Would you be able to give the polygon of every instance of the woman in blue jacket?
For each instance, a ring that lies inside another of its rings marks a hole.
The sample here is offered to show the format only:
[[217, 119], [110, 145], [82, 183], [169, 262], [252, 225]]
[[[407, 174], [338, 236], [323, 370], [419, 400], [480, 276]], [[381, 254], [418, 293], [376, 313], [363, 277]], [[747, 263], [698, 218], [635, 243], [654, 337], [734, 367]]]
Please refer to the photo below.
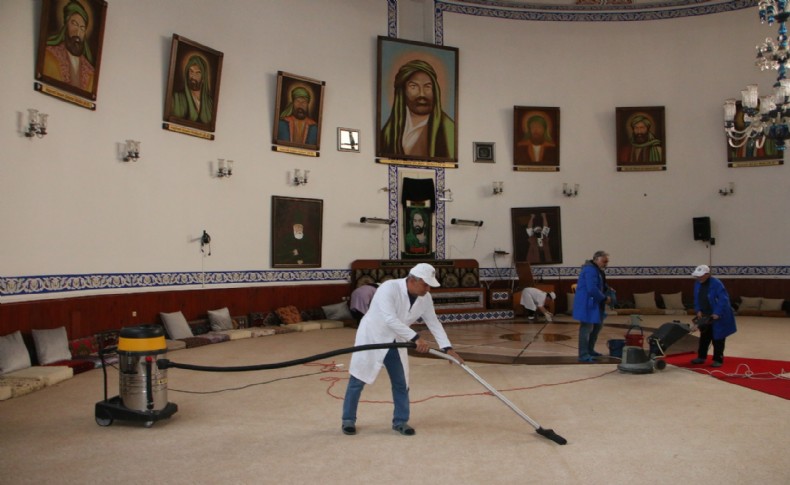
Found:
[[694, 286], [694, 298], [696, 315], [700, 322], [704, 322], [709, 317], [710, 324], [699, 325], [700, 334], [698, 356], [690, 362], [694, 364], [701, 364], [705, 363], [709, 346], [713, 342], [713, 359], [711, 367], [720, 367], [723, 363], [723, 358], [726, 337], [737, 331], [734, 314], [728, 294], [723, 284], [719, 279], [711, 277], [708, 265], [700, 265], [690, 274], [697, 279]]
[[581, 269], [575, 294], [573, 310], [573, 318], [580, 321], [578, 356], [580, 362], [589, 363], [594, 362], [594, 358], [602, 355], [594, 350], [597, 339], [602, 328], [605, 315], [605, 306], [612, 301], [608, 295], [610, 290], [607, 285], [604, 270], [608, 266], [609, 256], [605, 251], [596, 251], [592, 259], [585, 262]]

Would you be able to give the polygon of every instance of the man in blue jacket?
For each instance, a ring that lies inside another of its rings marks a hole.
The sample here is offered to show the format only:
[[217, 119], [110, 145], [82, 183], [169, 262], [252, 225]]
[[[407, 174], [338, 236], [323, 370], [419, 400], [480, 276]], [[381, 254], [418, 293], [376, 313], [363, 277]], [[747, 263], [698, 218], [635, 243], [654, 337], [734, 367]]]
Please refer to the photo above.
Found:
[[723, 363], [723, 358], [726, 337], [737, 331], [734, 314], [728, 294], [723, 284], [719, 279], [711, 277], [710, 268], [706, 265], [700, 265], [695, 268], [691, 275], [696, 278], [694, 289], [694, 300], [696, 314], [700, 332], [698, 356], [690, 362], [694, 364], [702, 364], [706, 361], [708, 349], [712, 341], [713, 347], [713, 359], [711, 367], [721, 367]]
[[589, 363], [594, 362], [594, 358], [602, 355], [594, 350], [597, 339], [603, 325], [603, 321], [606, 315], [605, 310], [606, 304], [611, 302], [610, 289], [606, 283], [604, 269], [608, 266], [609, 254], [604, 251], [596, 251], [592, 259], [585, 262], [581, 269], [577, 284], [573, 309], [573, 318], [580, 321], [578, 352], [578, 362]]

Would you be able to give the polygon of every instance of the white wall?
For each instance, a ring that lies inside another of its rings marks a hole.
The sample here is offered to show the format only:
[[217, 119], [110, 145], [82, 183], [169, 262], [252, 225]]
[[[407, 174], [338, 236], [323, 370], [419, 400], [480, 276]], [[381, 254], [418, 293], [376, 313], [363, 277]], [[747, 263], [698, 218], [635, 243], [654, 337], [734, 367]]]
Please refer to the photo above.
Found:
[[[387, 257], [387, 236], [380, 227], [357, 224], [360, 216], [386, 216], [388, 167], [374, 163], [376, 36], [387, 34], [387, 1], [360, 0], [233, 0], [221, 3], [204, 0], [116, 0], [109, 2], [96, 112], [92, 112], [32, 91], [40, 3], [23, 0], [0, 1], [0, 64], [0, 147], [0, 219], [2, 226], [0, 277], [67, 274], [269, 270], [271, 195], [324, 199], [323, 269], [346, 269], [354, 259]], [[765, 88], [774, 80], [751, 67], [753, 45], [773, 31], [758, 24], [756, 11], [751, 9], [727, 14], [655, 22], [595, 23], [526, 22], [444, 14], [445, 45], [460, 47], [459, 169], [445, 172], [456, 201], [448, 205], [446, 216], [486, 220], [479, 232], [457, 227], [447, 228], [447, 258], [478, 258], [482, 267], [493, 267], [492, 250], [511, 248], [510, 207], [562, 206], [564, 266], [576, 267], [597, 248], [612, 252], [614, 265], [693, 265], [709, 259], [704, 245], [691, 239], [691, 217], [711, 215], [717, 243], [712, 254], [715, 265], [784, 265], [790, 236], [785, 212], [790, 205], [787, 167], [727, 169], [721, 123], [721, 102], [755, 80]], [[225, 53], [215, 142], [169, 132], [161, 127], [171, 36], [175, 33]], [[271, 135], [277, 70], [326, 81], [321, 157], [315, 158], [271, 152]], [[614, 162], [614, 107], [666, 105], [668, 172], [616, 173]], [[516, 105], [558, 106], [561, 110], [563, 141], [560, 174], [511, 172], [512, 107]], [[50, 113], [49, 133], [44, 139], [25, 139], [20, 126], [28, 107]], [[361, 154], [336, 151], [336, 127], [361, 129]], [[473, 141], [496, 141], [497, 164], [472, 164]], [[118, 144], [128, 138], [142, 140], [142, 160], [124, 163], [117, 156]], [[210, 175], [218, 158], [235, 159], [235, 175], [227, 181]], [[286, 180], [294, 167], [312, 170], [309, 185], [295, 188]], [[581, 195], [569, 201], [558, 193], [563, 182], [581, 183]], [[205, 228], [212, 236], [212, 257], [202, 257], [197, 239]], [[716, 190], [730, 181], [737, 183], [735, 197], [720, 197]], [[490, 197], [492, 180], [505, 180], [505, 195]], [[422, 17], [413, 32], [424, 32]]]
[[[451, 212], [486, 219], [486, 226], [470, 256], [480, 258], [482, 266], [491, 266], [486, 250], [511, 245], [509, 207], [561, 206], [564, 266], [577, 266], [597, 249], [603, 248], [612, 253], [612, 265], [631, 266], [655, 265], [660, 266], [695, 265], [712, 259], [714, 265], [786, 265], [790, 233], [786, 212], [790, 206], [788, 167], [727, 168], [721, 108], [724, 99], [737, 96], [747, 83], [758, 82], [767, 93], [777, 74], [765, 74], [753, 67], [754, 45], [777, 30], [760, 24], [755, 8], [736, 12], [681, 19], [643, 22], [534, 22], [499, 19], [444, 13], [444, 45], [460, 48], [460, 137], [461, 170], [447, 172], [448, 187], [465, 186], [468, 196], [452, 204]], [[617, 172], [615, 161], [615, 107], [666, 106], [667, 172]], [[512, 121], [514, 105], [560, 107], [562, 128], [561, 169], [560, 173], [512, 173]], [[692, 240], [692, 217], [710, 215], [716, 243], [710, 255], [706, 245]], [[494, 167], [471, 163], [473, 141], [495, 141], [498, 161]], [[571, 200], [561, 196], [562, 182], [581, 184], [580, 196]], [[505, 196], [488, 196], [492, 180], [505, 180]], [[731, 181], [736, 185], [735, 197], [721, 197], [717, 190]]]

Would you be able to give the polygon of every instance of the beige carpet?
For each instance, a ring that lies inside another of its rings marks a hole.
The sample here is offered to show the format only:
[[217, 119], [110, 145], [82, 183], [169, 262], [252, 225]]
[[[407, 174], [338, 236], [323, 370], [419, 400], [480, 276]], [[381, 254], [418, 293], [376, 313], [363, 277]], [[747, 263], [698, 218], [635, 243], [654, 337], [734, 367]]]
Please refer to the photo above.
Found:
[[[619, 374], [615, 364], [581, 365], [537, 365], [469, 364], [473, 369], [533, 419], [569, 440], [562, 447], [536, 434], [533, 428], [493, 396], [481, 395], [481, 385], [457, 367], [440, 360], [411, 357], [413, 437], [400, 436], [390, 429], [392, 406], [389, 402], [360, 404], [357, 436], [343, 436], [339, 428], [348, 354], [334, 359], [341, 369], [330, 373], [331, 366], [314, 365], [248, 373], [206, 373], [174, 369], [169, 371], [169, 400], [178, 404], [180, 410], [169, 420], [156, 423], [149, 429], [122, 421], [103, 428], [94, 422], [94, 404], [102, 398], [102, 373], [98, 369], [26, 396], [0, 402], [0, 483], [332, 483], [470, 483], [609, 484], [614, 483], [775, 484], [790, 483], [786, 436], [790, 435], [789, 401], [674, 367], [649, 375]], [[176, 362], [224, 366], [279, 362], [353, 345], [353, 329], [335, 329], [232, 341], [168, 354]], [[739, 332], [728, 340], [726, 355], [790, 361], [790, 319], [739, 318]], [[385, 372], [363, 393], [364, 401], [389, 401], [390, 393]], [[244, 389], [208, 394], [176, 393], [176, 389], [206, 392], [250, 385]], [[110, 369], [110, 396], [117, 395], [117, 371]], [[667, 317], [645, 317], [645, 325], [656, 327]]]

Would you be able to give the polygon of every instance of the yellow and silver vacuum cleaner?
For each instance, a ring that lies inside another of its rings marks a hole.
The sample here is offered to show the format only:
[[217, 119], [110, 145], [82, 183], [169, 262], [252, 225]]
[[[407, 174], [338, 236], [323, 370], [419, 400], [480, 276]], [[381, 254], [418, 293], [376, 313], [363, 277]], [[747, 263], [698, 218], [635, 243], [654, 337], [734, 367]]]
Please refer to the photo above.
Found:
[[[102, 349], [100, 353], [104, 378], [104, 400], [95, 404], [95, 420], [101, 426], [109, 426], [117, 419], [144, 423], [145, 427], [151, 427], [154, 422], [171, 417], [178, 409], [176, 404], [167, 401], [167, 370], [158, 368], [157, 359], [165, 356], [167, 349], [162, 326], [152, 325], [121, 328], [117, 348]], [[117, 351], [119, 359], [119, 395], [109, 399], [107, 393], [107, 375], [104, 354]]]

